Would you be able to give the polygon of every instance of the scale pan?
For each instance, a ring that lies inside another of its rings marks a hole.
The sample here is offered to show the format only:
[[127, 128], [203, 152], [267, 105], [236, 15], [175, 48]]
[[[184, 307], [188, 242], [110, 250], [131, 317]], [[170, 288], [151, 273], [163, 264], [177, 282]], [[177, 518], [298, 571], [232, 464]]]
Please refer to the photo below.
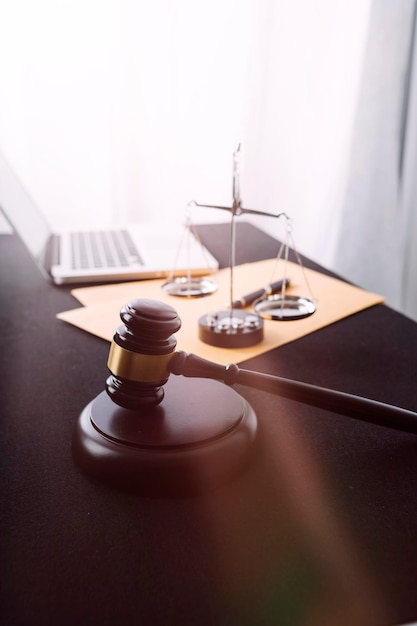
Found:
[[206, 296], [211, 294], [217, 290], [218, 286], [216, 282], [210, 279], [204, 278], [198, 278], [178, 277], [164, 283], [161, 288], [167, 293], [172, 296], [193, 298]]
[[287, 321], [301, 319], [310, 316], [315, 312], [317, 307], [315, 301], [308, 298], [292, 295], [284, 295], [277, 294], [269, 296], [265, 299], [260, 299], [254, 303], [254, 311], [261, 317], [268, 320]]

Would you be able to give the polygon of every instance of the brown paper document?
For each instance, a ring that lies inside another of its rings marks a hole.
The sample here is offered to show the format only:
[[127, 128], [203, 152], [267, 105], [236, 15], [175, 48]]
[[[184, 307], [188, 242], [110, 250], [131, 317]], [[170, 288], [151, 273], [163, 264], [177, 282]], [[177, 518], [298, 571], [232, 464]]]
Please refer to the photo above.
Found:
[[[161, 289], [164, 280], [150, 280], [76, 289], [71, 292], [84, 306], [58, 314], [58, 318], [110, 342], [116, 329], [121, 323], [119, 316], [120, 308], [131, 299], [144, 298], [159, 300], [169, 304], [176, 309], [182, 321], [182, 327], [176, 335], [179, 349], [194, 353], [224, 365], [233, 362], [238, 363], [285, 344], [376, 304], [384, 302], [384, 298], [315, 271], [301, 268], [298, 264], [288, 263], [286, 273], [290, 281], [289, 294], [315, 298], [318, 304], [315, 314], [303, 319], [290, 321], [265, 321], [263, 341], [255, 346], [233, 350], [214, 347], [204, 343], [198, 337], [198, 319], [208, 313], [227, 309], [227, 305], [230, 300], [230, 269], [219, 270], [213, 277], [220, 287], [211, 296], [196, 298], [181, 298], [168, 295]], [[238, 266], [234, 269], [234, 299], [238, 298], [282, 277], [278, 272], [276, 258]]]

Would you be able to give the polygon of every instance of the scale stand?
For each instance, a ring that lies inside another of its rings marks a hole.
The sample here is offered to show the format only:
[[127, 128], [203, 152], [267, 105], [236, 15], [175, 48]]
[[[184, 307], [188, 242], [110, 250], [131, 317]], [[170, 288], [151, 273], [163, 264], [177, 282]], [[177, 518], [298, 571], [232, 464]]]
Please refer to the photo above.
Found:
[[264, 325], [263, 320], [258, 314], [235, 309], [233, 292], [234, 286], [234, 275], [236, 244], [236, 237], [235, 218], [243, 214], [249, 214], [266, 216], [279, 218], [282, 214], [274, 214], [243, 208], [240, 193], [240, 173], [239, 169], [240, 157], [240, 143], [237, 149], [233, 154], [233, 202], [232, 207], [194, 203], [197, 207], [212, 208], [230, 211], [231, 215], [230, 256], [230, 300], [229, 309], [206, 314], [199, 319], [199, 337], [203, 342], [217, 347], [228, 348], [238, 348], [247, 347], [258, 344], [263, 340], [264, 332]]

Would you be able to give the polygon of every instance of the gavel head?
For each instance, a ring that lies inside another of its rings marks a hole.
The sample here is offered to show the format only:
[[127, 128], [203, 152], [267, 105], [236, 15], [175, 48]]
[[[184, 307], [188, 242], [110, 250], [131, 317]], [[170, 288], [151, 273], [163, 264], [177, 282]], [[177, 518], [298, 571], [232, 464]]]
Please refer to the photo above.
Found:
[[111, 345], [108, 362], [108, 367], [111, 373], [106, 382], [106, 390], [111, 399], [117, 404], [131, 410], [155, 406], [161, 402], [164, 396], [163, 385], [167, 382], [169, 375], [168, 365], [175, 351], [177, 341], [173, 335], [181, 326], [181, 321], [174, 308], [162, 302], [146, 299], [136, 299], [121, 308], [120, 316], [123, 323], [116, 331]]

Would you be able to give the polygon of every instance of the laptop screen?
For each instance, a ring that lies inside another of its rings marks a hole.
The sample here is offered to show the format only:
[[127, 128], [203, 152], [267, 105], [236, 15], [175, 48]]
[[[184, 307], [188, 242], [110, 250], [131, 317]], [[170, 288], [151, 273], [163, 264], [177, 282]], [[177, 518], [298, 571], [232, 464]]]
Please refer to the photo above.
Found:
[[0, 151], [0, 208], [17, 233], [23, 241], [31, 253], [36, 259], [40, 259], [47, 242], [51, 234], [50, 228], [22, 183], [18, 178], [2, 153]]

